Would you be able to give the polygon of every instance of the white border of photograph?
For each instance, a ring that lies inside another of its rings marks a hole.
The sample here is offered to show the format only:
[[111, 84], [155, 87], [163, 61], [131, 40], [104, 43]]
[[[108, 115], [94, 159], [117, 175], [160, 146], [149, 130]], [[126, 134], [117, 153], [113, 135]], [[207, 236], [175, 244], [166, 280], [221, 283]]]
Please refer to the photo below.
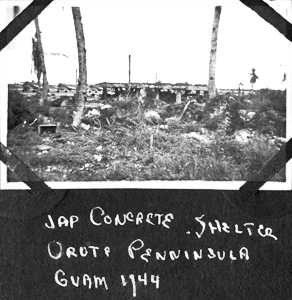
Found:
[[[53, 189], [123, 189], [128, 188], [133, 189], [187, 189], [228, 190], [238, 190], [246, 181], [222, 181], [218, 182], [212, 181], [140, 181], [136, 182], [128, 181], [122, 181], [116, 182], [112, 181], [100, 182], [71, 182], [65, 181], [63, 182], [46, 182], [47, 185]], [[6, 60], [6, 49], [4, 48], [0, 53], [0, 99], [1, 103], [0, 108], [0, 141], [5, 147], [7, 144], [7, 127], [8, 83], [5, 75], [5, 71], [7, 67]], [[260, 190], [292, 190], [292, 159], [286, 165], [286, 182], [267, 182]], [[0, 190], [18, 190], [29, 189], [29, 187], [22, 182], [7, 182], [7, 167], [0, 161]], [[292, 105], [291, 101], [292, 97], [292, 90], [291, 85], [287, 85], [287, 122], [286, 126], [287, 130], [287, 142], [292, 136]], [[1, 31], [6, 25], [6, 6], [11, 6], [15, 5], [24, 6], [32, 3], [25, 1], [0, 1], [0, 25]], [[58, 0], [49, 5], [65, 6], [78, 6], [79, 1], [62, 1]], [[287, 54], [288, 63], [287, 78], [287, 83], [292, 83], [292, 61], [291, 57]], [[291, 20], [291, 5], [290, 1], [278, 1], [286, 4], [288, 9], [288, 20]], [[119, 2], [112, 0], [105, 3], [105, 1], [101, 1], [105, 5], [110, 5]], [[82, 5], [93, 5], [93, 1], [82, 1]], [[222, 4], [235, 2], [228, 0], [221, 0]], [[164, 3], [167, 5], [177, 2], [173, 0]], [[207, 5], [205, 0], [202, 5]], [[132, 0], [126, 0], [130, 3]]]

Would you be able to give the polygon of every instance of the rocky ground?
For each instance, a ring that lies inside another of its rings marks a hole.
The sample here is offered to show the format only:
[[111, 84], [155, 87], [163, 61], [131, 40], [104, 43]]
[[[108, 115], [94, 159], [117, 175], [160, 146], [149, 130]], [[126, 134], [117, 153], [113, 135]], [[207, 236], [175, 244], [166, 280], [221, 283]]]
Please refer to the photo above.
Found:
[[[51, 85], [48, 103], [43, 107], [38, 106], [39, 97], [32, 89], [24, 91], [21, 85], [11, 85], [9, 89], [8, 135], [7, 140], [9, 149], [21, 159], [45, 181], [111, 181], [127, 180], [131, 181], [150, 180], [246, 180], [263, 166], [270, 157], [276, 153], [285, 140], [286, 116], [286, 97], [284, 92], [279, 91], [263, 90], [244, 96], [226, 94], [219, 96], [214, 100], [194, 98], [184, 99], [182, 105], [169, 101], [157, 101], [150, 92], [142, 97], [128, 97], [122, 100], [113, 98], [110, 94], [106, 99], [102, 99], [100, 94], [89, 94], [81, 127], [77, 130], [71, 127], [73, 118], [74, 90], [65, 91]], [[38, 133], [38, 126], [44, 124], [57, 124], [55, 132]], [[272, 180], [285, 181], [285, 173], [283, 169]], [[15, 175], [9, 172], [9, 180], [13, 181], [18, 180]]]

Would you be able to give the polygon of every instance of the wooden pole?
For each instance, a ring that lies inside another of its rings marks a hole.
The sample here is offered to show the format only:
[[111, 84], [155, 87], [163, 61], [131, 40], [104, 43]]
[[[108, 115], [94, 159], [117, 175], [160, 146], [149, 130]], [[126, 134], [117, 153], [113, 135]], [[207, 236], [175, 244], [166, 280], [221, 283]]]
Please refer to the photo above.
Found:
[[129, 86], [131, 82], [131, 55], [129, 55]]

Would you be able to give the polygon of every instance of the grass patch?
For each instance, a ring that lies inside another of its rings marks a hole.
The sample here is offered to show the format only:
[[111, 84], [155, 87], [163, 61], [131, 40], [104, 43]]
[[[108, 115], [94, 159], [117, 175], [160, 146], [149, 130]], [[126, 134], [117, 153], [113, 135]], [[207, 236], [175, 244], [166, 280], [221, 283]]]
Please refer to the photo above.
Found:
[[[153, 123], [147, 123], [143, 117], [146, 108], [134, 100], [126, 107], [121, 105], [113, 117], [101, 119], [102, 128], [98, 130], [91, 129], [87, 131], [80, 129], [77, 133], [70, 128], [59, 128], [58, 137], [51, 135], [38, 135], [31, 127], [19, 125], [8, 132], [8, 147], [38, 175], [45, 181], [122, 181], [169, 180], [246, 181], [262, 167], [279, 149], [268, 140], [270, 135], [285, 136], [286, 119], [283, 92], [265, 90], [248, 96], [231, 98], [227, 95], [221, 96], [212, 101], [206, 100], [205, 106], [199, 108], [191, 104], [181, 120], [175, 118], [168, 122], [168, 128], [157, 130], [158, 125]], [[22, 103], [19, 95], [12, 94], [10, 109], [21, 107], [25, 104], [25, 111], [30, 109], [34, 114], [38, 111], [36, 99]], [[249, 143], [243, 143], [236, 140], [233, 133], [239, 130], [247, 128], [266, 135], [257, 134], [251, 137]], [[160, 105], [174, 116], [180, 115], [184, 105], [173, 107], [160, 101]], [[196, 133], [204, 135], [208, 140], [206, 143], [195, 138], [185, 137], [187, 133]], [[243, 120], [240, 113], [243, 110], [256, 113], [248, 120]], [[285, 181], [285, 170], [282, 170], [272, 178], [276, 181]], [[39, 145], [52, 147], [47, 151], [42, 151], [38, 149]], [[19, 180], [13, 175], [9, 174], [9, 181]], [[189, 121], [196, 119], [197, 113], [201, 116], [199, 121]], [[19, 117], [20, 122], [24, 121]]]
[[[180, 130], [173, 132], [159, 132], [153, 135], [153, 142], [151, 147], [151, 132], [143, 132], [139, 138], [125, 136], [117, 137], [110, 131], [97, 134], [91, 130], [83, 135], [63, 129], [61, 132], [63, 140], [74, 141], [74, 144], [62, 144], [49, 140], [41, 140], [54, 148], [43, 154], [35, 148], [35, 142], [40, 142], [40, 137], [38, 136], [28, 144], [26, 140], [16, 139], [8, 139], [13, 145], [7, 145], [42, 178], [46, 180], [58, 181], [62, 180], [73, 181], [105, 181], [109, 180], [116, 181], [125, 180], [129, 181], [160, 180], [208, 180], [217, 181], [246, 180], [257, 171], [277, 152], [277, 148], [261, 138], [255, 138], [247, 144], [243, 145], [229, 136], [214, 136], [209, 144], [203, 144], [194, 139], [182, 137]], [[285, 181], [285, 175], [282, 171], [274, 180]], [[96, 160], [97, 155], [101, 161]], [[97, 149], [102, 146], [101, 151]]]

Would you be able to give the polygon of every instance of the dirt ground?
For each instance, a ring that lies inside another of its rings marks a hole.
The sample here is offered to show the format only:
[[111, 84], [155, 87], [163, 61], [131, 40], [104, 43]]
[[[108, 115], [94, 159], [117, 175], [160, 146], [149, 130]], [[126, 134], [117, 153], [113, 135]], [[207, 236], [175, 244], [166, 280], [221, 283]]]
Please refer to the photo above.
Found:
[[[187, 108], [181, 119], [179, 119], [186, 106], [186, 102], [179, 105], [171, 104], [161, 101], [147, 107], [143, 104], [139, 105], [137, 101], [131, 102], [127, 107], [117, 106], [113, 99], [97, 100], [96, 96], [88, 95], [87, 113], [99, 111], [99, 115], [88, 115], [84, 120], [84, 126], [75, 131], [67, 121], [57, 122], [51, 118], [51, 122], [58, 125], [56, 132], [39, 134], [36, 126], [32, 126], [21, 124], [8, 131], [7, 143], [10, 150], [34, 171], [41, 178], [46, 181], [117, 181], [124, 180], [129, 181], [162, 180], [211, 180], [215, 181], [228, 180], [246, 180], [255, 172], [259, 170], [270, 157], [278, 151], [278, 147], [262, 138], [256, 137], [251, 138], [250, 142], [243, 144], [235, 140], [235, 136], [226, 136], [220, 128], [215, 130], [208, 127], [211, 120], [205, 117], [201, 122], [198, 118], [204, 110], [201, 104], [191, 103]], [[21, 103], [25, 100], [28, 108], [34, 111], [38, 103], [34, 93], [20, 93]], [[51, 88], [50, 98], [56, 100], [64, 96], [74, 97], [74, 92], [58, 92]], [[272, 180], [285, 181], [285, 173], [283, 169]], [[20, 180], [8, 170], [8, 181], [16, 181]], [[163, 117], [155, 119], [158, 113]], [[108, 115], [114, 106], [113, 114]], [[147, 112], [151, 119], [145, 118]]]

